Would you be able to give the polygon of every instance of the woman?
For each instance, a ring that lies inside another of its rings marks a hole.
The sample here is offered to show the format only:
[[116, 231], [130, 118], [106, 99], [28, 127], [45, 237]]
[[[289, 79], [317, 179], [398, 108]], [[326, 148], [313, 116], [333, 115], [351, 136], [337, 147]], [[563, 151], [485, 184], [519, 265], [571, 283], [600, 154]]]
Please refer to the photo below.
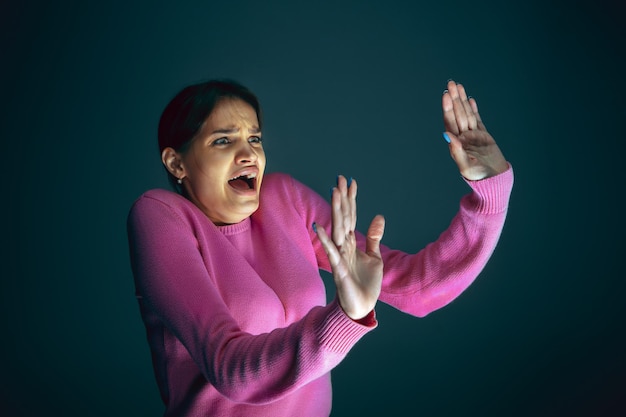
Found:
[[[365, 236], [355, 232], [357, 183], [340, 176], [332, 192], [331, 205], [314, 192], [285, 174], [264, 174], [265, 160], [262, 143], [260, 108], [256, 97], [241, 85], [228, 81], [211, 81], [184, 88], [167, 106], [159, 123], [159, 144], [163, 163], [178, 193], [161, 190], [146, 191], [131, 207], [128, 224], [131, 259], [141, 313], [146, 327], [157, 381], [168, 416], [329, 416], [331, 407], [330, 370], [337, 365], [360, 338], [377, 326], [374, 307], [378, 299], [412, 315], [422, 316], [449, 303], [475, 279], [494, 250], [504, 222], [513, 178], [511, 169], [482, 123], [474, 99], [469, 100], [462, 86], [450, 81], [442, 99], [445, 126], [451, 154], [473, 191], [462, 199], [459, 213], [438, 240], [412, 256], [380, 245], [384, 230], [384, 218], [376, 215]], [[319, 269], [333, 272], [338, 297], [327, 306]]]

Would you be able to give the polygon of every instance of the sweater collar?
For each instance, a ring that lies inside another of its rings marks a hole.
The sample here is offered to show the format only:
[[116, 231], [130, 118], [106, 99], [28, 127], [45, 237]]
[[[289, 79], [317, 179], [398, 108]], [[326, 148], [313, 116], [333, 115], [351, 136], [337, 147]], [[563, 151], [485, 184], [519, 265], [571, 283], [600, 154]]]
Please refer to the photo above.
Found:
[[217, 226], [219, 231], [226, 236], [236, 235], [237, 234], [248, 231], [250, 228], [250, 217], [248, 217], [238, 223], [227, 225], [221, 226]]

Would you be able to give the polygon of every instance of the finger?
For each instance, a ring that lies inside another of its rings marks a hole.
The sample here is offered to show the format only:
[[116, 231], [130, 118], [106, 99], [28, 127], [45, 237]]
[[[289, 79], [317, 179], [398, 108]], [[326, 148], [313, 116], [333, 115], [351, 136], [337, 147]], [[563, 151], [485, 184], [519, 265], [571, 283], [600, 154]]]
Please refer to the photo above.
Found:
[[449, 90], [446, 90], [442, 97], [442, 105], [444, 124], [445, 129], [455, 134], [459, 134], [459, 132], [454, 112], [453, 103]]
[[469, 165], [469, 158], [464, 148], [463, 143], [458, 137], [450, 132], [446, 132], [450, 140], [449, 147], [450, 152], [451, 156], [457, 165], [460, 171], [464, 171], [462, 170]]
[[350, 186], [348, 190], [348, 197], [350, 204], [350, 230], [353, 231], [356, 229], [357, 214], [356, 203], [357, 190], [358, 188], [356, 180], [352, 178]]
[[342, 246], [345, 238], [345, 234], [343, 224], [342, 206], [341, 202], [342, 200], [340, 191], [338, 187], [334, 187], [332, 191], [331, 203], [332, 211], [332, 239], [337, 246]]
[[351, 213], [350, 200], [348, 194], [348, 180], [341, 174], [338, 179], [338, 187], [340, 191], [341, 197], [341, 208], [343, 233], [344, 237], [349, 234], [350, 231], [352, 231], [351, 224]]
[[448, 88], [453, 105], [453, 110], [459, 133], [468, 130], [468, 123], [466, 111], [461, 99], [459, 91], [457, 84], [453, 82], [448, 82]]
[[478, 109], [477, 101], [473, 98], [470, 98], [469, 101], [472, 111], [477, 122], [477, 126], [479, 130], [487, 130], [481, 119]]
[[474, 130], [477, 128], [477, 124], [475, 116], [468, 99], [464, 86], [458, 83], [457, 88], [459, 93], [460, 99], [467, 117], [468, 123], [468, 127], [470, 130]]
[[335, 268], [340, 262], [341, 256], [337, 248], [334, 243], [330, 238], [323, 227], [314, 223], [314, 229], [327, 255], [332, 268]]
[[381, 215], [376, 215], [369, 226], [366, 238], [366, 253], [371, 256], [381, 257], [380, 250], [380, 242], [384, 234], [385, 224], [385, 218]]

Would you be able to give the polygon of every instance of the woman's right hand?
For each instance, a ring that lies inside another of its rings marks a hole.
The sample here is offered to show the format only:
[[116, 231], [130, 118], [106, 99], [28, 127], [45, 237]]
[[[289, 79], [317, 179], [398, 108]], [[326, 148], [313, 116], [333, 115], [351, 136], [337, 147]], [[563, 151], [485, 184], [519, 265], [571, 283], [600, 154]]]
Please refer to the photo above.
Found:
[[332, 189], [332, 240], [322, 227], [316, 227], [317, 234], [328, 256], [337, 290], [338, 301], [344, 311], [351, 319], [356, 320], [363, 318], [373, 310], [380, 294], [383, 274], [383, 263], [380, 251], [380, 242], [384, 233], [385, 222], [383, 216], [377, 215], [372, 221], [367, 232], [365, 253], [356, 247], [355, 227], [356, 223], [356, 205], [357, 183], [353, 180], [349, 186], [345, 177], [339, 176], [337, 186]]

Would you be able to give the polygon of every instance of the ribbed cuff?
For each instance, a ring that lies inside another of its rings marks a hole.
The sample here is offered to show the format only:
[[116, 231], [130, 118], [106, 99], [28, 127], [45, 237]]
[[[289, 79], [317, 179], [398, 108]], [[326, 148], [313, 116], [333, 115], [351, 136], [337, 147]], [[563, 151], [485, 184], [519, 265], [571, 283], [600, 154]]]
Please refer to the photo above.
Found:
[[480, 180], [475, 181], [465, 180], [475, 193], [472, 196], [472, 202], [477, 208], [478, 212], [486, 214], [494, 214], [503, 212], [507, 210], [514, 180], [514, 176], [512, 167], [509, 163], [509, 170], [495, 176]]
[[316, 329], [317, 336], [321, 345], [326, 347], [328, 350], [342, 354], [346, 354], [360, 338], [377, 326], [377, 322], [374, 316], [372, 325], [369, 326], [361, 324], [347, 316], [336, 299], [327, 306], [328, 312], [326, 319], [319, 323]]

